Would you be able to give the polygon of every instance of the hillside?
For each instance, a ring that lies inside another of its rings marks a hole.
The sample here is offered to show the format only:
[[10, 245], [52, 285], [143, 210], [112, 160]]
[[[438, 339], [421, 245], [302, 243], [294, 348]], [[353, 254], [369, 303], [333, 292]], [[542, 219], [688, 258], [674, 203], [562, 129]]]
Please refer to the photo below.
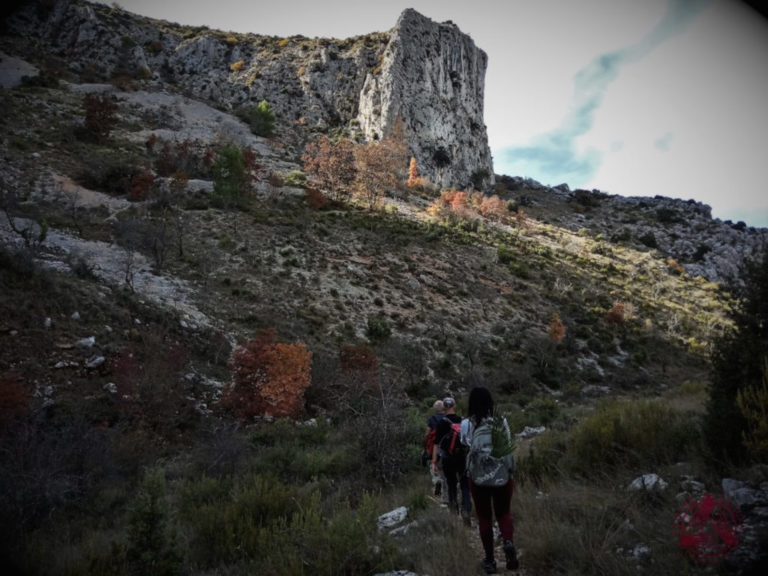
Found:
[[[609, 540], [601, 530], [589, 561], [610, 559], [610, 573], [635, 573], [654, 564], [626, 553], [660, 527], [643, 523], [657, 511], [675, 508], [674, 495], [639, 502], [614, 489], [649, 466], [676, 476], [717, 483], [697, 466], [695, 424], [705, 407], [711, 346], [729, 325], [731, 300], [723, 282], [738, 274], [740, 261], [760, 249], [767, 232], [715, 219], [703, 204], [657, 197], [625, 198], [490, 173], [473, 192], [468, 182], [490, 161], [484, 129], [475, 129], [480, 156], [455, 152], [474, 144], [445, 137], [458, 166], [454, 172], [434, 164], [434, 143], [411, 145], [431, 182], [393, 186], [371, 207], [359, 198], [317, 203], [301, 159], [306, 143], [319, 135], [339, 136], [363, 125], [355, 95], [377, 77], [376, 90], [385, 90], [387, 75], [374, 74], [377, 62], [402, 73], [386, 32], [348, 40], [245, 38], [158, 22], [87, 2], [41, 2], [5, 28], [0, 43], [1, 110], [0, 171], [0, 380], [4, 387], [0, 417], [3, 444], [4, 554], [20, 573], [122, 573], [149, 568], [136, 549], [152, 548], [153, 573], [246, 574], [258, 567], [269, 573], [367, 573], [400, 567], [433, 574], [475, 562], [470, 549], [449, 559], [423, 559], [413, 543], [442, 538], [464, 543], [469, 537], [458, 524], [446, 535], [435, 527], [446, 519], [426, 502], [427, 479], [416, 463], [425, 419], [433, 400], [452, 393], [463, 409], [472, 385], [488, 385], [516, 430], [541, 425], [554, 433], [538, 444], [521, 439], [521, 510], [536, 518], [541, 475], [555, 477], [553, 461], [537, 462], [533, 454], [563, 454], [577, 472], [564, 448], [580, 421], [622, 402], [648, 403], [658, 429], [670, 423], [675, 446], [586, 482], [578, 491], [557, 483], [545, 488], [558, 505], [588, 510], [601, 497], [609, 501], [597, 524], [631, 516], [638, 528]], [[267, 418], [239, 419], [225, 392], [233, 377], [233, 352], [273, 328], [279, 342], [303, 344], [312, 356], [311, 373], [299, 425]], [[377, 512], [404, 499], [420, 519], [414, 542], [370, 536]], [[215, 161], [233, 147], [250, 153], [247, 190], [236, 204], [220, 193]], [[257, 65], [262, 71], [247, 88], [275, 108], [273, 135], [257, 136], [236, 103]], [[568, 562], [552, 567], [536, 541], [552, 543], [523, 520], [520, 529], [530, 573], [561, 573]], [[103, 134], [88, 133], [89, 94], [113, 103], [115, 117]], [[670, 574], [688, 564], [666, 540], [652, 553]], [[442, 201], [438, 179], [471, 193], [461, 209]], [[320, 88], [286, 96], [294, 66], [318, 73], [295, 80]], [[477, 202], [496, 194], [503, 212], [482, 215]], [[20, 35], [34, 14], [49, 27], [28, 37]], [[146, 55], [148, 74], [120, 57]], [[411, 14], [407, 23], [454, 34]], [[329, 71], [349, 87], [326, 86]], [[290, 532], [311, 540], [310, 544], [281, 536]], [[365, 117], [385, 134], [387, 122]], [[249, 69], [230, 69], [230, 62], [249, 62]], [[156, 521], [137, 535], [145, 516]], [[584, 551], [556, 550], [574, 559]], [[58, 554], [39, 556], [50, 544]], [[463, 118], [467, 102], [452, 113]], [[67, 24], [75, 11], [79, 28]], [[350, 364], [349, 351], [363, 355]]]

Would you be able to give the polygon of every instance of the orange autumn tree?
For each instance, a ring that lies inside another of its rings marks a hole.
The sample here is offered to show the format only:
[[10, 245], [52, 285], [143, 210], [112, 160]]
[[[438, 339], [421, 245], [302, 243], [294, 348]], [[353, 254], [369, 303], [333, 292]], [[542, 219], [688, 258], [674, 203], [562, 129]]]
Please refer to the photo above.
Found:
[[559, 314], [556, 311], [552, 316], [549, 329], [549, 335], [552, 342], [558, 343], [562, 342], [566, 332], [566, 329]]
[[412, 156], [410, 160], [408, 175], [407, 186], [410, 187], [414, 187], [419, 185], [418, 165], [416, 158]]
[[227, 401], [232, 406], [236, 416], [243, 419], [250, 419], [258, 415], [269, 415], [275, 417], [298, 418], [304, 411], [304, 392], [310, 384], [311, 352], [307, 350], [306, 345], [300, 342], [291, 343], [275, 342], [276, 331], [273, 327], [264, 331], [246, 345], [237, 349], [233, 355], [233, 383], [227, 394]]

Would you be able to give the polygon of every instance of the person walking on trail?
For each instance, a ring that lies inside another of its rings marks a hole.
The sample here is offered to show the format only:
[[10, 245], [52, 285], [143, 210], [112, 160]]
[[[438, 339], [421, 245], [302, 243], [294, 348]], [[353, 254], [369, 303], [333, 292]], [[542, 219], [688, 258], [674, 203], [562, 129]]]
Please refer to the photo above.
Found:
[[507, 569], [516, 570], [519, 564], [515, 547], [513, 542], [514, 526], [510, 510], [512, 496], [514, 488], [514, 460], [512, 454], [513, 443], [506, 418], [494, 415], [494, 404], [490, 391], [483, 387], [475, 387], [470, 392], [468, 408], [469, 425], [466, 435], [470, 448], [467, 458], [467, 466], [469, 474], [469, 485], [476, 511], [479, 535], [483, 546], [485, 556], [481, 565], [486, 574], [497, 573], [494, 549], [493, 518], [495, 516], [502, 537]]
[[435, 471], [431, 463], [433, 452], [433, 448], [435, 441], [436, 429], [439, 422], [443, 419], [444, 413], [444, 408], [443, 401], [438, 399], [433, 403], [433, 412], [427, 420], [427, 426], [424, 437], [424, 447], [422, 459], [425, 464], [430, 463], [429, 468], [434, 495], [438, 497], [442, 495], [442, 479], [439, 470]]
[[432, 464], [441, 467], [447, 489], [449, 510], [459, 514], [458, 495], [458, 486], [462, 487], [462, 512], [466, 511], [465, 518], [468, 518], [471, 508], [468, 484], [465, 472], [466, 458], [466, 446], [461, 443], [460, 425], [463, 419], [455, 413], [456, 403], [452, 397], [447, 397], [443, 400], [444, 412], [444, 418], [437, 424], [435, 445], [433, 453]]

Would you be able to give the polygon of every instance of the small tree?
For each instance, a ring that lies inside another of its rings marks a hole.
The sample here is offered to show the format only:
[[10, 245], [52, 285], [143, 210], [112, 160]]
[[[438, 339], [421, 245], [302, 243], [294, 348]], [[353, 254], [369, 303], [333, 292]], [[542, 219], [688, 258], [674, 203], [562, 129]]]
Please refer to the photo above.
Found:
[[259, 104], [245, 107], [240, 110], [239, 115], [241, 119], [248, 123], [253, 133], [259, 136], [268, 137], [272, 135], [274, 131], [275, 117], [275, 112], [266, 100], [262, 100]]
[[249, 185], [250, 179], [245, 167], [244, 155], [241, 149], [233, 145], [224, 148], [217, 157], [213, 165], [214, 183], [213, 193], [223, 200], [227, 206], [241, 206]]
[[412, 156], [409, 165], [407, 185], [409, 187], [414, 187], [418, 186], [420, 182], [418, 172], [418, 166], [416, 158]]
[[382, 143], [373, 142], [358, 146], [355, 150], [355, 163], [357, 170], [356, 188], [358, 192], [367, 205], [369, 209], [374, 209], [387, 190], [397, 185], [396, 173], [394, 172], [389, 151]]
[[85, 110], [84, 125], [85, 135], [97, 142], [103, 142], [107, 140], [111, 131], [117, 123], [117, 106], [110, 96], [101, 94], [89, 93], [84, 96], [83, 101], [83, 105]]
[[308, 174], [313, 185], [329, 194], [330, 198], [335, 201], [344, 201], [348, 199], [356, 175], [355, 160], [355, 146], [353, 142], [347, 139], [342, 139], [334, 144], [324, 135], [307, 144], [303, 157], [304, 171]]
[[181, 572], [182, 558], [176, 547], [175, 536], [168, 526], [168, 510], [164, 500], [166, 487], [164, 470], [160, 469], [147, 471], [137, 496], [128, 511], [128, 537], [127, 560], [137, 573], [173, 576]]
[[360, 194], [370, 209], [374, 208], [387, 191], [398, 187], [404, 180], [404, 172], [407, 159], [407, 147], [404, 136], [404, 126], [402, 120], [398, 118], [391, 134], [380, 141], [357, 146], [355, 150], [355, 159], [357, 170], [357, 189]]
[[551, 340], [556, 343], [561, 343], [565, 335], [566, 330], [561, 318], [559, 314], [555, 312], [552, 316], [549, 329], [549, 335]]
[[227, 400], [239, 418], [250, 419], [258, 415], [268, 414], [275, 417], [297, 418], [304, 412], [304, 392], [310, 383], [311, 354], [303, 343], [298, 342], [290, 344], [275, 341], [276, 329], [267, 329], [245, 346], [237, 349], [233, 356], [233, 383], [227, 394]]

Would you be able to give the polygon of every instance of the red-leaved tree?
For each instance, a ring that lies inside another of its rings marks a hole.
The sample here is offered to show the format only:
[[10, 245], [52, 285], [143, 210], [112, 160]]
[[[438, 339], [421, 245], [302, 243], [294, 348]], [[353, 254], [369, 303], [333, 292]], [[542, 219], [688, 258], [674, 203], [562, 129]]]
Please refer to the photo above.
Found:
[[344, 201], [348, 199], [356, 176], [355, 159], [355, 145], [350, 139], [342, 139], [333, 144], [326, 136], [321, 136], [307, 144], [302, 158], [305, 172], [309, 175], [311, 183], [319, 189], [327, 193], [333, 201]]
[[258, 415], [294, 418], [300, 417], [304, 410], [304, 392], [310, 383], [311, 353], [302, 342], [290, 343], [275, 342], [276, 330], [272, 328], [264, 331], [248, 344], [235, 350], [232, 363], [233, 371], [233, 382], [226, 395], [226, 400], [232, 407], [237, 417], [244, 419], [250, 419]]

